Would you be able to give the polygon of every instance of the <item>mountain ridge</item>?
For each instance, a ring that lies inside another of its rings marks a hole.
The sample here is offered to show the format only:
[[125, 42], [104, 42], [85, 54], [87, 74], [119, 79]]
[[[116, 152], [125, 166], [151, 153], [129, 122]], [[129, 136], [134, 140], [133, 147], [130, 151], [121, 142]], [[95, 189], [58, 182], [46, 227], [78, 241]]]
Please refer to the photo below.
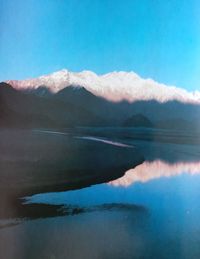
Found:
[[7, 83], [11, 85], [16, 89], [21, 90], [26, 90], [28, 89], [35, 90], [44, 85], [51, 93], [56, 93], [69, 86], [79, 87], [83, 87], [94, 95], [105, 98], [107, 100], [114, 102], [119, 102], [124, 100], [130, 102], [155, 100], [162, 103], [174, 100], [185, 103], [189, 103], [200, 104], [200, 91], [196, 91], [190, 92], [184, 89], [173, 86], [168, 86], [157, 82], [151, 79], [144, 79], [135, 73], [133, 72], [113, 72], [101, 75], [98, 75], [91, 71], [85, 70], [81, 72], [71, 72], [65, 69], [46, 75], [36, 78], [21, 80], [8, 80]]
[[131, 103], [127, 101], [122, 101], [117, 103], [109, 101], [101, 97], [95, 95], [83, 87], [75, 86], [67, 87], [54, 94], [47, 92], [43, 95], [44, 86], [33, 91], [29, 89], [21, 91], [15, 89], [10, 85], [6, 83], [0, 83], [0, 99], [1, 103], [0, 112], [0, 122], [1, 126], [36, 127], [60, 128], [85, 126], [98, 127], [122, 127], [120, 126], [137, 127], [164, 128], [199, 131], [200, 127], [199, 119], [200, 111], [200, 105], [192, 104], [186, 104], [176, 101], [171, 101], [164, 103], [160, 103], [156, 100], [150, 101], [138, 101]]

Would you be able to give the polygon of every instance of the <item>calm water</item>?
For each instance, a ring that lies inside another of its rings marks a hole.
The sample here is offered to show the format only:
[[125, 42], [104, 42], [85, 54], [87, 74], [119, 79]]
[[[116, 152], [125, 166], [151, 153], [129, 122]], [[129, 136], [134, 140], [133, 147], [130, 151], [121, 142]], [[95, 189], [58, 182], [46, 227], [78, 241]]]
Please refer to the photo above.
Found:
[[[23, 218], [18, 222], [14, 219], [9, 219], [11, 223], [1, 220], [0, 239], [0, 250], [4, 258], [67, 258], [71, 259], [78, 258], [99, 259], [159, 258], [200, 258], [200, 170], [199, 147], [194, 145], [185, 145], [161, 143], [152, 143], [141, 141], [122, 141], [118, 139], [114, 144], [122, 143], [139, 148], [145, 156], [146, 161], [134, 168], [127, 171], [123, 177], [107, 183], [95, 185], [83, 189], [61, 192], [46, 193], [25, 197], [21, 201], [25, 206], [32, 205], [37, 206], [58, 205], [57, 215], [45, 218], [41, 216], [34, 220]], [[87, 137], [88, 142], [97, 140]]]

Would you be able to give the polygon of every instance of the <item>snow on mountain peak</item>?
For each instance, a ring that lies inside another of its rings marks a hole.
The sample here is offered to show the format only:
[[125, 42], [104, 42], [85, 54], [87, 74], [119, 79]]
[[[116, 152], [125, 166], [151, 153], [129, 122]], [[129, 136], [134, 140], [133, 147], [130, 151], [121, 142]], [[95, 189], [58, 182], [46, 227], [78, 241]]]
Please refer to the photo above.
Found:
[[188, 92], [187, 90], [173, 86], [167, 86], [163, 84], [157, 82], [151, 79], [144, 79], [140, 77], [140, 76], [133, 72], [123, 72], [125, 71], [116, 72], [116, 71], [102, 75], [98, 75], [91, 71], [73, 72], [64, 69], [48, 75], [44, 75], [37, 78], [32, 79], [20, 80], [10, 80], [6, 82], [10, 84], [17, 89], [36, 89], [41, 86], [46, 86], [52, 93], [56, 93], [66, 87], [71, 86], [80, 87], [85, 87], [89, 91], [98, 96], [100, 96], [112, 101], [119, 101], [126, 100], [130, 102], [141, 100], [156, 100], [160, 102], [164, 102], [172, 100], [175, 100], [183, 102], [196, 103], [200, 103], [200, 91]]

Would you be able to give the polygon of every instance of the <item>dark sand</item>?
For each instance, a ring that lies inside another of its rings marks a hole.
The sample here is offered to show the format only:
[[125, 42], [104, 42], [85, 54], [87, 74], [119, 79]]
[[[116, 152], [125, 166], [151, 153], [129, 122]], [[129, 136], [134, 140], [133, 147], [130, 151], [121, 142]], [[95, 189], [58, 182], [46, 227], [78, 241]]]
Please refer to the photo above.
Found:
[[124, 174], [128, 169], [133, 168], [144, 161], [143, 156], [134, 147], [128, 146], [121, 146], [78, 138], [72, 134], [63, 134], [51, 132], [51, 133], [34, 130], [13, 130], [5, 129], [0, 131], [0, 188], [1, 202], [0, 217], [4, 217], [11, 212], [10, 207], [11, 205], [13, 216], [19, 215], [18, 209], [22, 207], [16, 199], [23, 196], [36, 193], [61, 191], [85, 187], [90, 185], [109, 181], [118, 178]]

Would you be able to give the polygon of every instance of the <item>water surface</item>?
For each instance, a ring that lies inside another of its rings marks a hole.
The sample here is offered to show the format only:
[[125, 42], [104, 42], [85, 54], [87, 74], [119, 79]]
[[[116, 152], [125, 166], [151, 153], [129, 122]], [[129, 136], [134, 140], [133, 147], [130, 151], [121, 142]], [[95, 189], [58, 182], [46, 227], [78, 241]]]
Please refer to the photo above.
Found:
[[72, 259], [87, 258], [119, 259], [146, 258], [200, 258], [200, 205], [199, 201], [200, 179], [200, 148], [193, 144], [186, 144], [155, 142], [151, 142], [140, 140], [128, 140], [122, 137], [114, 138], [98, 136], [94, 135], [77, 136], [89, 141], [102, 141], [110, 145], [130, 146], [134, 148], [139, 148], [145, 157], [145, 161], [134, 168], [127, 170], [124, 176], [118, 178], [102, 184], [95, 184], [85, 188], [70, 190], [59, 192], [40, 193], [19, 198], [24, 210], [31, 207], [35, 213], [26, 217], [5, 219], [0, 220], [0, 249], [2, 258], [68, 258]]

